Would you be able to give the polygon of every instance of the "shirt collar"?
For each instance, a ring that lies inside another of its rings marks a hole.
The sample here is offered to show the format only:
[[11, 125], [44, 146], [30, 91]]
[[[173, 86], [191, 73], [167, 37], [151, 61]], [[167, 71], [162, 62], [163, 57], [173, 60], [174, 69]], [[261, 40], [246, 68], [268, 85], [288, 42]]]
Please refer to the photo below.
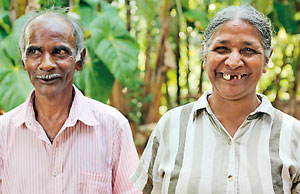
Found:
[[[249, 114], [248, 119], [254, 118], [255, 117], [256, 119], [256, 115], [262, 114], [266, 114], [270, 116], [273, 121], [274, 115], [274, 108], [271, 103], [265, 95], [257, 93], [257, 95], [260, 99], [261, 100], [261, 104], [256, 108], [256, 110]], [[208, 102], [208, 96], [212, 94], [212, 92], [210, 91], [205, 91], [201, 97], [197, 100], [194, 107], [193, 106], [193, 111], [194, 119], [198, 116], [201, 111], [202, 110], [206, 110], [209, 114], [214, 115], [214, 114], [212, 111]]]
[[[69, 114], [68, 118], [65, 123], [66, 128], [67, 127], [74, 126], [78, 120], [89, 126], [94, 126], [99, 124], [98, 120], [96, 119], [95, 115], [92, 110], [92, 109], [87, 101], [87, 98], [78, 90], [74, 84], [73, 86], [74, 94], [74, 98], [72, 104]], [[16, 127], [20, 126], [24, 123], [25, 123], [27, 127], [34, 124], [34, 122], [36, 122], [34, 109], [33, 108], [33, 100], [35, 95], [35, 91], [33, 89], [30, 94], [26, 100], [21, 106], [20, 104], [20, 110], [16, 112], [15, 116], [14, 117], [14, 122]]]
[[76, 124], [77, 120], [79, 120], [85, 124], [89, 126], [94, 126], [99, 124], [98, 120], [97, 120], [93, 111], [92, 112], [93, 109], [87, 101], [87, 99], [80, 91], [75, 85], [73, 85], [74, 93], [74, 97], [73, 101], [69, 114], [69, 116], [66, 122], [66, 127], [73, 126]]

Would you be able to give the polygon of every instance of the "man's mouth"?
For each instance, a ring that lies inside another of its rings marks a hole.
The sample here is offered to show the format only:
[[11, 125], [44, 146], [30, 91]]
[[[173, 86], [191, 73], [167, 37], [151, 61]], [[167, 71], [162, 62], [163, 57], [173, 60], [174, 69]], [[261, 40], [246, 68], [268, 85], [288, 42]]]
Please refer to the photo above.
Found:
[[41, 79], [45, 81], [49, 81], [59, 78], [63, 77], [59, 74], [57, 73], [53, 73], [55, 74], [40, 75], [37, 75], [36, 77], [37, 79]]
[[228, 81], [231, 80], [240, 80], [245, 77], [249, 75], [247, 74], [235, 74], [227, 73], [221, 72], [223, 73], [220, 73], [223, 79], [228, 80]]

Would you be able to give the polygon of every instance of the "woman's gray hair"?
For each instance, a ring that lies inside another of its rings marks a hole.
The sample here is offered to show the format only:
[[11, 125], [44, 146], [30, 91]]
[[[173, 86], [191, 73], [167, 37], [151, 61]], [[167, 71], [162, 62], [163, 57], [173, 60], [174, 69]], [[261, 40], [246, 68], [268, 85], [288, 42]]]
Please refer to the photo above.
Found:
[[25, 48], [27, 36], [26, 33], [27, 29], [30, 25], [33, 20], [38, 17], [44, 15], [48, 14], [52, 14], [57, 15], [61, 17], [70, 23], [73, 29], [73, 36], [74, 36], [76, 40], [75, 45], [76, 58], [76, 62], [80, 60], [81, 58], [81, 53], [84, 48], [84, 34], [80, 25], [78, 21], [75, 19], [69, 16], [64, 14], [60, 11], [50, 10], [46, 10], [34, 15], [34, 16], [27, 20], [24, 24], [21, 31], [19, 43], [19, 47], [21, 51], [23, 62], [25, 59]]
[[205, 55], [207, 54], [207, 50], [211, 42], [211, 39], [213, 35], [217, 30], [219, 26], [227, 21], [233, 20], [235, 19], [239, 19], [247, 22], [256, 28], [259, 32], [261, 36], [266, 58], [267, 59], [270, 57], [271, 53], [271, 38], [272, 36], [271, 25], [268, 18], [267, 18], [253, 7], [249, 5], [243, 5], [241, 6], [231, 6], [224, 9], [218, 12], [212, 19], [207, 27], [205, 32], [204, 35], [204, 45], [203, 54]]

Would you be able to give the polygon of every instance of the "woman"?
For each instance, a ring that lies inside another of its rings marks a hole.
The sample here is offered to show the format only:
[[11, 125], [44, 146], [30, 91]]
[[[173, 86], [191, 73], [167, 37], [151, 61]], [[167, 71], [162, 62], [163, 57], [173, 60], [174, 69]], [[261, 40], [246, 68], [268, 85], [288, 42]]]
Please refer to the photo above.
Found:
[[212, 85], [212, 92], [208, 91], [203, 94], [198, 101], [174, 109], [168, 112], [162, 117], [150, 138], [138, 168], [131, 179], [135, 186], [147, 194], [187, 194], [210, 194], [233, 193], [246, 194], [250, 193], [257, 194], [267, 194], [300, 193], [300, 176], [299, 172], [300, 160], [300, 122], [292, 117], [274, 108], [266, 96], [256, 93], [256, 87], [262, 73], [266, 72], [266, 68], [272, 52], [271, 43], [271, 28], [265, 17], [252, 7], [247, 5], [229, 7], [217, 13], [208, 26], [204, 35], [203, 52], [204, 67]]

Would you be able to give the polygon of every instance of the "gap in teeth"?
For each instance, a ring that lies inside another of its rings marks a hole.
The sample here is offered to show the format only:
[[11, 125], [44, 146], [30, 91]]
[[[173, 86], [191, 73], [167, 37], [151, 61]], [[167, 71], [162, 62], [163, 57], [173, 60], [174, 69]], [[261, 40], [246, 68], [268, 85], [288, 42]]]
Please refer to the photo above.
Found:
[[223, 73], [223, 79], [228, 80], [234, 79], [238, 79], [239, 80], [243, 78], [246, 74], [233, 75], [225, 73]]

